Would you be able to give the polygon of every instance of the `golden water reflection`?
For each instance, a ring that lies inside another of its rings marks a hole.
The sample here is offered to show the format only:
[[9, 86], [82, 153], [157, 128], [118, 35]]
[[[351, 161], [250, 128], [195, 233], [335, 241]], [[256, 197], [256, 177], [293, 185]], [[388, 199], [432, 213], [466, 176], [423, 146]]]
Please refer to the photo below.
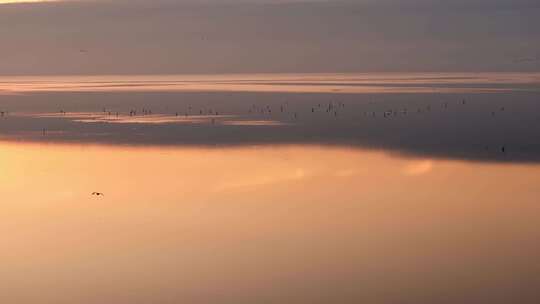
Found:
[[540, 73], [370, 73], [296, 74], [250, 74], [196, 75], [110, 75], [88, 76], [20, 76], [0, 77], [0, 95], [38, 92], [139, 92], [143, 91], [162, 92], [274, 92], [303, 93], [430, 93], [489, 93], [523, 91], [538, 91]]
[[[505, 292], [521, 287], [525, 293], [528, 285], [515, 285], [522, 280], [537, 282], [540, 227], [539, 199], [540, 166], [481, 164], [441, 160], [396, 158], [382, 152], [310, 146], [219, 148], [180, 148], [56, 145], [1, 143], [0, 148], [0, 191], [2, 195], [0, 207], [1, 246], [0, 299], [3, 303], [219, 303], [316, 303], [369, 301], [373, 303], [389, 303], [396, 300], [437, 299], [441, 296], [501, 297]], [[92, 191], [104, 192], [104, 197], [91, 196]]]

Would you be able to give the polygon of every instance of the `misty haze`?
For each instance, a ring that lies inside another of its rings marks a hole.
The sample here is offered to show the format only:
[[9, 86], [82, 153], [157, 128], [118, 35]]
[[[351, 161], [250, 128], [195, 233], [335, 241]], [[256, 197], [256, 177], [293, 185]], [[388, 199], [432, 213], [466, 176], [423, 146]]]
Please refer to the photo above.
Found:
[[540, 2], [529, 0], [199, 0], [70, 0], [44, 1], [0, 0], [0, 226], [4, 232], [0, 242], [0, 302], [21, 304], [280, 303], [412, 303], [539, 303], [540, 203]]

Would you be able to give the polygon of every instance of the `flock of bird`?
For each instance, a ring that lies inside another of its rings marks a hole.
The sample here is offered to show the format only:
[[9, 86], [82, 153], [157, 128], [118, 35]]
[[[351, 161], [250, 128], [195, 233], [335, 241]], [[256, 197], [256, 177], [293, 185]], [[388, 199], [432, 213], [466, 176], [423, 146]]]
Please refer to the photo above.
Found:
[[[345, 109], [346, 105], [342, 102], [330, 102], [327, 104], [323, 104], [319, 103], [315, 106], [310, 107], [308, 111], [302, 113], [297, 110], [293, 111], [288, 111], [288, 103], [286, 102], [278, 106], [277, 112], [281, 113], [290, 114], [294, 120], [298, 120], [301, 114], [307, 114], [326, 113], [330, 116], [337, 118], [344, 114], [341, 110]], [[377, 117], [388, 118], [399, 116], [403, 116], [414, 113], [427, 113], [432, 112], [432, 104], [430, 104], [425, 106], [412, 109], [406, 107], [399, 109], [373, 110], [366, 110], [362, 112], [363, 116], [375, 118]], [[248, 114], [252, 115], [255, 114], [270, 116], [277, 111], [269, 105], [260, 106], [260, 105], [253, 104], [248, 110]], [[499, 107], [498, 109], [489, 111], [489, 113], [492, 117], [496, 116], [497, 112], [506, 112], [506, 107]], [[450, 103], [444, 101], [441, 105], [441, 109], [445, 111], [449, 109]], [[467, 105], [467, 101], [463, 98], [458, 104], [463, 106]], [[374, 105], [376, 102], [369, 102], [368, 105]]]
[[[343, 114], [359, 114], [351, 110], [346, 110], [346, 104], [342, 102], [337, 102], [331, 101], [325, 104], [320, 103], [307, 107], [302, 108], [290, 106], [289, 102], [284, 102], [277, 105], [265, 105], [251, 104], [246, 111], [248, 116], [257, 116], [262, 119], [267, 119], [282, 120], [287, 119], [300, 122], [301, 118], [321, 113], [338, 120]], [[379, 117], [387, 119], [399, 116], [404, 116], [416, 113], [428, 113], [434, 111], [435, 104], [430, 104], [413, 108], [413, 109], [405, 107], [398, 109], [375, 110], [365, 108], [360, 112], [365, 117], [377, 118]], [[220, 116], [223, 116], [224, 112], [213, 108], [203, 107], [195, 109], [193, 105], [188, 105], [185, 111], [171, 113], [174, 117], [183, 118], [194, 117], [199, 118], [204, 117], [210, 124], [215, 125]], [[158, 115], [166, 115], [166, 113], [155, 114], [153, 110], [147, 107], [140, 109], [133, 108], [124, 113], [117, 111], [112, 111], [103, 107], [101, 111], [102, 115], [119, 118], [131, 118]], [[506, 112], [506, 107], [502, 106], [488, 111], [488, 115], [494, 117], [499, 112]], [[448, 110], [451, 105], [449, 102], [441, 102], [440, 107], [443, 111]], [[463, 99], [458, 102], [454, 102], [455, 105], [467, 106], [467, 101]], [[6, 118], [10, 112], [7, 111], [0, 111], [0, 116]], [[62, 109], [57, 112], [64, 116], [68, 112]], [[368, 107], [376, 104], [376, 102], [370, 101], [365, 105]], [[42, 128], [43, 135], [47, 135], [47, 128]]]
[[[301, 114], [305, 114], [326, 113], [336, 118], [340, 116], [340, 111], [346, 107], [345, 103], [341, 102], [329, 102], [326, 104], [319, 103], [314, 106], [310, 106], [306, 113], [301, 113], [298, 109], [294, 110], [290, 110], [288, 101], [277, 106], [252, 104], [247, 110], [247, 115], [262, 115], [266, 117], [271, 117], [274, 113], [283, 114], [288, 114], [293, 120], [299, 120]], [[423, 107], [419, 107], [412, 109], [407, 108], [397, 109], [388, 109], [383, 111], [371, 110], [363, 111], [363, 116], [388, 118], [395, 117], [399, 115], [406, 115], [414, 113], [423, 113], [432, 111], [432, 104]], [[224, 113], [212, 108], [201, 108], [195, 111], [193, 106], [189, 105], [183, 113], [177, 111], [172, 114], [176, 117], [199, 117], [204, 116], [210, 119], [209, 121], [215, 123], [215, 119], [209, 116], [218, 117]], [[133, 117], [150, 116], [155, 114], [150, 108], [143, 107], [142, 109], [131, 109], [125, 114], [117, 111], [113, 111], [102, 108], [103, 115], [118, 117], [123, 116]], [[495, 110], [490, 110], [489, 114], [495, 117], [497, 112], [502, 112], [506, 111], [506, 107], [501, 107]], [[445, 102], [440, 105], [443, 110], [449, 109], [449, 103]], [[8, 111], [0, 111], [0, 115], [3, 117], [7, 115]], [[467, 100], [463, 99], [458, 103], [466, 106]], [[67, 115], [66, 111], [62, 109], [58, 112], [63, 115]], [[369, 102], [368, 105], [372, 105], [376, 102]]]

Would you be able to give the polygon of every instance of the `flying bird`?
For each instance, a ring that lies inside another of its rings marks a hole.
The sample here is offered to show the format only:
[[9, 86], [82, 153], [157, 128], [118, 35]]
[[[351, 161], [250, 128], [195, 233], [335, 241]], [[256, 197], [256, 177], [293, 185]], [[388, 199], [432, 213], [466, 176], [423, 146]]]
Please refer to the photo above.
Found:
[[92, 192], [92, 195], [95, 196], [105, 196], [103, 193], [99, 192]]

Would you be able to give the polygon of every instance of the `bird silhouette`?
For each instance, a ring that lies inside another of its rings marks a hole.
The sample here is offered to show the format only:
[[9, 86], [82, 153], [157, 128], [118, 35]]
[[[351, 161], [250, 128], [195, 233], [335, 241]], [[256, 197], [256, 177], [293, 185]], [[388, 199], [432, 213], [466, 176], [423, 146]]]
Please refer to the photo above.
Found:
[[95, 196], [105, 196], [103, 193], [99, 192], [92, 192], [92, 195]]

